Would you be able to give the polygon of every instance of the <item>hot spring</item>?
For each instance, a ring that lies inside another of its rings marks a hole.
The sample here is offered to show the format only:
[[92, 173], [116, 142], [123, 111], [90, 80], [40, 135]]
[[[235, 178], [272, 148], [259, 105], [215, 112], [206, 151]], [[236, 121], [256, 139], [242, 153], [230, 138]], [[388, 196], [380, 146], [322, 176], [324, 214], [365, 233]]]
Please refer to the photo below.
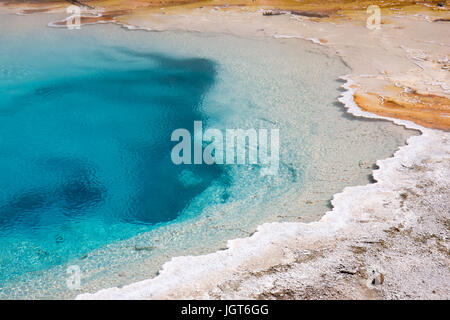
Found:
[[[310, 221], [318, 219], [328, 210], [331, 197], [346, 186], [369, 183], [373, 162], [391, 155], [413, 133], [388, 122], [362, 119], [348, 115], [337, 101], [342, 83], [336, 79], [350, 72], [339, 58], [325, 49], [305, 41], [259, 38], [240, 38], [229, 35], [197, 33], [130, 31], [115, 25], [96, 25], [70, 30], [45, 27], [50, 15], [21, 17], [6, 15], [0, 19], [0, 215], [0, 298], [71, 298], [82, 292], [90, 292], [110, 286], [119, 286], [154, 276], [164, 263], [174, 256], [204, 254], [224, 248], [228, 239], [250, 235], [260, 223], [272, 221]], [[172, 132], [180, 127], [192, 131], [194, 121], [201, 121], [205, 129], [279, 129], [279, 167], [276, 175], [261, 175], [262, 166], [251, 164], [173, 164], [170, 153], [176, 143], [170, 139]], [[67, 268], [74, 265], [81, 271], [81, 287], [76, 289], [67, 287]]]

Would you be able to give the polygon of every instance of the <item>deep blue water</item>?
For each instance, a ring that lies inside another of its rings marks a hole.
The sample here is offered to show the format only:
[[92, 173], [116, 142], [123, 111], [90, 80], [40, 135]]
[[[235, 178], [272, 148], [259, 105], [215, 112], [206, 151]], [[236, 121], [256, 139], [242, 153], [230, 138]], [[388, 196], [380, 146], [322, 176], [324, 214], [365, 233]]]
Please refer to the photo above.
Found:
[[[215, 82], [216, 66], [213, 61], [197, 58], [178, 58], [158, 53], [117, 46], [102, 46], [94, 41], [58, 43], [46, 40], [6, 42], [1, 44], [8, 48], [0, 54], [1, 72], [0, 79], [0, 239], [2, 245], [0, 272], [0, 280], [66, 262], [114, 240], [125, 239], [151, 228], [156, 224], [173, 220], [189, 202], [222, 173], [217, 166], [196, 165], [185, 168], [172, 164], [169, 153], [174, 144], [169, 138], [175, 128], [192, 128], [194, 120], [207, 120], [202, 113], [202, 99]], [[186, 185], [180, 175], [187, 175], [194, 178], [195, 183]]]

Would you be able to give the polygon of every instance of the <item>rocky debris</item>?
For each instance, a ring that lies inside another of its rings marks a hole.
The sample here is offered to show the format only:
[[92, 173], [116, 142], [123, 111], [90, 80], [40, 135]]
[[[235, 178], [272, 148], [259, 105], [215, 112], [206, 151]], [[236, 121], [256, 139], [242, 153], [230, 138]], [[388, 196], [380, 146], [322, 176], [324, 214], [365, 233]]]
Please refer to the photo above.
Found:
[[268, 11], [264, 11], [263, 14], [265, 16], [272, 16], [286, 14], [287, 12], [288, 11], [274, 10], [266, 10]]
[[293, 15], [297, 15], [301, 16], [319, 18], [325, 18], [330, 17], [329, 15], [321, 12], [307, 11], [298, 11], [294, 10], [296, 11], [290, 11], [289, 13]]
[[289, 10], [285, 10], [275, 9], [273, 10], [267, 10], [263, 12], [264, 17], [265, 16], [273, 16], [277, 15], [288, 14], [300, 16], [316, 18], [323, 18], [330, 17], [329, 14], [323, 13], [324, 12], [309, 11]]
[[152, 246], [135, 246], [134, 249], [139, 252], [140, 251], [151, 251], [155, 248]]

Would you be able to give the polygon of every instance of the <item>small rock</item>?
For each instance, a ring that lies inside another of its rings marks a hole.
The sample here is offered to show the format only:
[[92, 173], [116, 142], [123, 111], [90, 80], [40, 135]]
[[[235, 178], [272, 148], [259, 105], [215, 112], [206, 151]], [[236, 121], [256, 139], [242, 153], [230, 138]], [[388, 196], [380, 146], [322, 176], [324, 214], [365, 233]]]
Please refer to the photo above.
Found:
[[269, 16], [280, 15], [284, 13], [279, 10], [267, 10], [269, 11], [264, 11], [263, 14], [265, 16]]
[[354, 275], [358, 272], [356, 270], [352, 270], [340, 269], [339, 272], [345, 274]]
[[155, 248], [152, 246], [136, 246], [133, 248], [137, 251], [151, 251]]

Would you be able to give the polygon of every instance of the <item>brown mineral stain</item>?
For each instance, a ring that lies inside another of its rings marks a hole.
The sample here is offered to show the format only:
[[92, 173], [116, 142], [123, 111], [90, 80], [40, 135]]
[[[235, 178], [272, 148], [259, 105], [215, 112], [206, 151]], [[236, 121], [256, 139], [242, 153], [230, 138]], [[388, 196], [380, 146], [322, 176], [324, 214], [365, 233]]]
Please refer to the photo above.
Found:
[[450, 132], [450, 99], [444, 97], [431, 94], [424, 94], [405, 92], [392, 96], [381, 96], [374, 93], [369, 93], [358, 92], [354, 94], [354, 99], [356, 103], [362, 110], [374, 113], [383, 116], [392, 117], [412, 121], [425, 127], [440, 129]]
[[[99, 22], [114, 21], [117, 17], [128, 14], [132, 11], [130, 10], [118, 10], [114, 11], [110, 11], [105, 13], [100, 16], [81, 16], [80, 18], [80, 22], [82, 25], [85, 24], [89, 24]], [[58, 26], [62, 26], [66, 25], [66, 21], [59, 21], [54, 23], [54, 25]]]
[[35, 9], [26, 9], [21, 11], [20, 13], [23, 14], [30, 14], [39, 13], [48, 12], [52, 10], [54, 8], [39, 8]]
[[76, 1], [66, 0], [43, 0], [39, 1], [27, 0], [23, 1], [17, 0], [11, 0], [4, 3], [7, 6], [30, 9], [46, 7], [45, 8], [66, 6], [73, 4], [79, 5], [84, 4], [90, 7], [101, 8], [106, 11], [127, 10], [138, 10], [144, 8], [169, 8], [169, 13], [178, 7], [186, 11], [201, 8], [220, 8], [224, 9], [236, 7], [245, 7], [256, 10], [262, 9], [285, 10], [289, 10], [294, 14], [300, 15], [313, 18], [328, 18], [341, 19], [344, 17], [350, 20], [357, 20], [366, 21], [367, 17], [366, 9], [371, 5], [378, 5], [381, 9], [382, 17], [393, 14], [397, 14], [402, 11], [407, 11], [411, 13], [426, 11], [432, 13], [448, 12], [447, 7], [437, 7], [437, 1], [379, 0], [334, 0], [330, 1], [308, 0], [299, 1], [295, 0], [180, 0], [82, 0]]

